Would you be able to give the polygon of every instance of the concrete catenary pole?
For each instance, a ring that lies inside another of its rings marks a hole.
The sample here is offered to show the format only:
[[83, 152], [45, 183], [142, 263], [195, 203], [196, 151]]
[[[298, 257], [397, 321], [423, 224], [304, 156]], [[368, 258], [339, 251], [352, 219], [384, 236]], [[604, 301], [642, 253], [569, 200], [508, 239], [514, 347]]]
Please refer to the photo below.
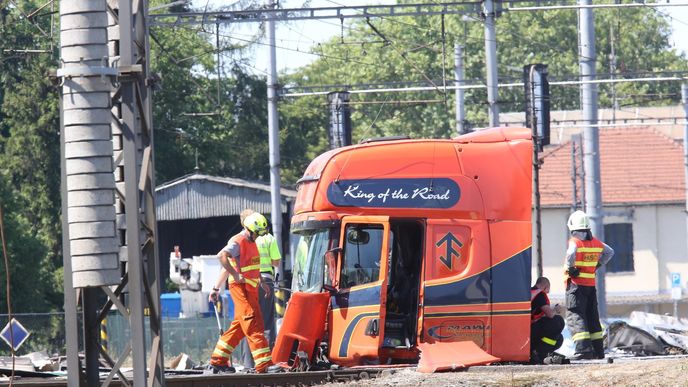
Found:
[[[584, 153], [585, 187], [586, 205], [585, 210], [591, 221], [591, 230], [594, 236], [600, 240], [604, 239], [599, 145], [598, 110], [598, 94], [596, 84], [591, 83], [596, 77], [596, 56], [593, 11], [591, 8], [580, 8], [579, 13], [579, 61], [582, 85], [581, 86], [581, 103], [585, 125], [583, 136], [584, 143], [583, 147]], [[605, 275], [605, 269], [603, 265], [598, 270], [596, 275], [597, 283], [597, 293], [600, 317], [605, 319], [607, 315]], [[579, 5], [588, 6], [592, 4], [592, 0], [579, 0]]]
[[[465, 126], [465, 95], [464, 90], [460, 88], [455, 88], [455, 96], [456, 102], [455, 111], [456, 127], [458, 134], [465, 134], [469, 132]], [[455, 86], [462, 86], [464, 83], [464, 75], [463, 52], [463, 45], [459, 43], [455, 43], [454, 49], [455, 55]]]
[[486, 67], [487, 74], [486, 78], [487, 84], [487, 96], [489, 123], [491, 127], [499, 126], [498, 86], [497, 58], [496, 47], [496, 31], [495, 24], [496, 16], [494, 0], [485, 0], [483, 3], [483, 11], [485, 18], [484, 27], [485, 35]]
[[94, 0], [86, 2], [60, 1], [61, 32], [60, 37], [62, 66], [57, 73], [62, 81], [67, 191], [69, 231], [73, 286], [77, 288], [118, 284], [120, 280], [118, 253], [119, 249], [115, 231], [115, 210], [114, 206], [115, 182], [113, 173], [111, 131], [110, 94], [113, 78], [117, 73], [115, 69], [108, 67], [106, 1], [102, 0]]
[[[116, 236], [114, 199], [115, 187], [112, 158], [113, 154], [110, 126], [110, 93], [116, 70], [109, 67], [107, 45], [107, 20], [105, 0], [94, 0], [80, 2], [60, 1], [60, 50], [62, 67], [56, 73], [62, 84], [61, 106], [62, 110], [61, 124], [62, 128], [64, 179], [62, 198], [66, 201], [65, 212], [67, 228], [63, 232], [68, 234], [69, 246], [64, 249], [65, 259], [69, 261], [70, 273], [65, 273], [65, 278], [70, 277], [71, 281], [65, 280], [65, 285], [81, 288], [84, 329], [84, 346], [86, 381], [89, 385], [96, 385], [99, 379], [98, 368], [99, 351], [97, 327], [97, 295], [99, 287], [118, 284], [120, 280], [118, 252], [119, 248]], [[78, 366], [69, 355], [68, 361], [73, 373], [79, 375]], [[75, 319], [70, 315], [67, 328], [73, 331], [77, 325]], [[71, 289], [66, 289], [65, 301], [75, 301], [71, 295]], [[73, 311], [71, 305], [66, 310]]]
[[[275, 36], [275, 21], [267, 21], [267, 33], [269, 65], [267, 79], [268, 115], [269, 162], [270, 166], [271, 206], [271, 219], [273, 234], [277, 241], [281, 252], [283, 251], [282, 246], [282, 222], [281, 195], [280, 158], [280, 150], [278, 112], [277, 104], [278, 100], [277, 91], [278, 86], [277, 77]], [[281, 266], [277, 269], [277, 273], [282, 279], [285, 259], [283, 259]], [[266, 0], [267, 6], [271, 9], [275, 8], [276, 4], [276, 0]]]

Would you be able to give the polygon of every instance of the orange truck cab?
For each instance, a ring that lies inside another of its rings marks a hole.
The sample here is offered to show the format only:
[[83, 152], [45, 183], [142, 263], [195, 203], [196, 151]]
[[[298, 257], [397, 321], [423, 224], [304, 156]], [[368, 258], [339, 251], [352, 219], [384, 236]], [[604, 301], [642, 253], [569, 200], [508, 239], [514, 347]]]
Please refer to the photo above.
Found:
[[413, 363], [419, 359], [419, 345], [466, 341], [472, 341], [485, 352], [504, 361], [529, 361], [530, 330], [532, 149], [531, 130], [524, 128], [490, 128], [448, 140], [377, 139], [328, 151], [313, 160], [300, 180], [290, 232], [299, 236], [294, 255], [292, 293], [273, 352], [273, 361], [294, 363], [297, 354], [311, 363], [324, 354], [330, 362], [344, 366]]

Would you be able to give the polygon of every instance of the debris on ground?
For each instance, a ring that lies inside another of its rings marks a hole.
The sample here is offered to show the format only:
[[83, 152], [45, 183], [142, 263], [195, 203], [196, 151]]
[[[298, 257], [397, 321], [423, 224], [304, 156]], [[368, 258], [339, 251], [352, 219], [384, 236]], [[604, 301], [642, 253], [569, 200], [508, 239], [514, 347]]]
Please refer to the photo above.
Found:
[[174, 358], [173, 358], [167, 368], [175, 370], [188, 370], [193, 369], [196, 365], [190, 358], [187, 354], [181, 353]]
[[636, 356], [663, 355], [667, 353], [661, 341], [650, 333], [640, 328], [628, 324], [622, 321], [615, 321], [609, 325], [605, 339], [605, 347], [611, 350], [629, 352]]
[[662, 315], [636, 311], [630, 313], [630, 319], [629, 324], [639, 327], [647, 331], [667, 345], [679, 349], [683, 354], [688, 354], [688, 319], [681, 319], [671, 316]]
[[[51, 377], [62, 375], [64, 373], [60, 371], [60, 357], [51, 357], [44, 351], [34, 352], [20, 356], [15, 356], [14, 361], [14, 374], [18, 376]], [[11, 356], [0, 356], [0, 374], [7, 376], [11, 375], [13, 366]]]

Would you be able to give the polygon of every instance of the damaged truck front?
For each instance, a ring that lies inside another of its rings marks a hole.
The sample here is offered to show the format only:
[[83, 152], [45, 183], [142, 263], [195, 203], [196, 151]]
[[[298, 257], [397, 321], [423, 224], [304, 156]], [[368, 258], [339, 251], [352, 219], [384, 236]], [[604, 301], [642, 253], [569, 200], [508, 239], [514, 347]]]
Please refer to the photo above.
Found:
[[447, 140], [378, 139], [329, 151], [314, 159], [300, 181], [291, 231], [299, 237], [293, 263], [292, 295], [273, 352], [273, 360], [304, 366], [321, 360], [345, 366], [418, 362], [420, 347], [425, 351], [434, 344], [472, 342], [476, 350], [506, 361], [527, 361], [529, 357], [530, 323], [532, 144], [530, 130], [523, 128], [493, 128]]

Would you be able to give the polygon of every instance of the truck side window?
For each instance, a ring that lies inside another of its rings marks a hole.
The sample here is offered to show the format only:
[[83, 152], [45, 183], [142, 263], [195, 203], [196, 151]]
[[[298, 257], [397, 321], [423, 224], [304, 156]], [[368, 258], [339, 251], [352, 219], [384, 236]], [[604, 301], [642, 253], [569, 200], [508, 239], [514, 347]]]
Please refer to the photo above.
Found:
[[370, 224], [349, 224], [346, 228], [346, 241], [345, 239], [340, 288], [347, 288], [379, 280], [380, 270], [381, 251], [384, 231], [382, 225]]

